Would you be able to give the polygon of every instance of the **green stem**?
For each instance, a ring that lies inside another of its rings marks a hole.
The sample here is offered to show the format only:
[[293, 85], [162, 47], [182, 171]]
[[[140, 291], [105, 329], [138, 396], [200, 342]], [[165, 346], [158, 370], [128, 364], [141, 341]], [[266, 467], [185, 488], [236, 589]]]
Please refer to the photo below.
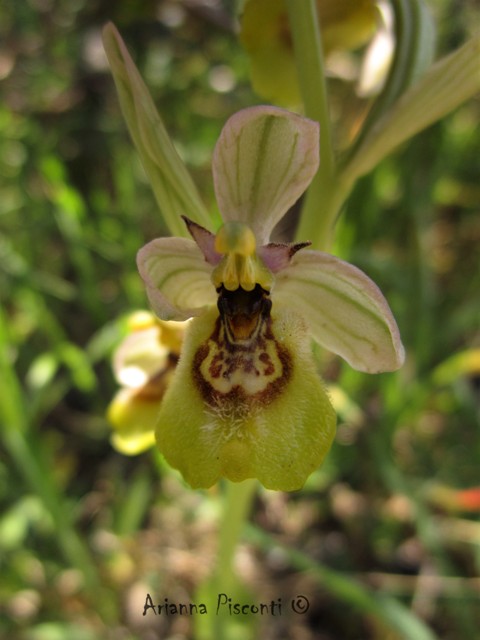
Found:
[[315, 0], [286, 0], [295, 56], [298, 76], [306, 116], [319, 122], [321, 127], [320, 145], [321, 157], [321, 172], [331, 177], [334, 172], [334, 160], [331, 136], [327, 89], [325, 77], [322, 45]]
[[335, 225], [345, 202], [350, 194], [354, 183], [344, 181], [337, 175], [329, 177], [318, 172], [311, 184], [306, 195], [299, 224], [296, 235], [296, 241], [302, 241], [309, 240], [312, 244], [312, 248], [329, 252], [333, 243]]
[[286, 0], [300, 87], [306, 116], [320, 122], [320, 167], [310, 186], [304, 203], [296, 237], [297, 241], [310, 240], [314, 248], [327, 250], [331, 245], [334, 225], [340, 209], [350, 190], [343, 188], [336, 179], [335, 162], [331, 131], [327, 89], [320, 30], [315, 0]]
[[[237, 583], [233, 562], [236, 549], [241, 536], [244, 530], [258, 483], [253, 478], [240, 483], [227, 483], [222, 513], [223, 518], [220, 525], [219, 536], [219, 543], [217, 557], [217, 564], [212, 586], [214, 592], [235, 593]], [[213, 640], [225, 640], [228, 636], [226, 629], [229, 621], [227, 617], [219, 615], [212, 618], [213, 626]]]
[[257, 485], [257, 480], [248, 480], [241, 483], [234, 483], [228, 482], [224, 502], [223, 519], [220, 526], [219, 537], [219, 544], [217, 560], [217, 576], [223, 588], [227, 589], [230, 582], [235, 579], [233, 567], [233, 560], [236, 548], [244, 528], [246, 520], [249, 514], [251, 505]]

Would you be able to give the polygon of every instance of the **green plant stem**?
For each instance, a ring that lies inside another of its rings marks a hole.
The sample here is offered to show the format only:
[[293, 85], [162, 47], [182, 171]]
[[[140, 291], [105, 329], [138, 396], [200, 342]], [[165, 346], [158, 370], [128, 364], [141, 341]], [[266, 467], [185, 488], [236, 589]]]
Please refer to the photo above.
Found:
[[297, 240], [310, 240], [314, 248], [327, 250], [331, 245], [333, 228], [340, 209], [348, 193], [337, 184], [335, 168], [335, 162], [330, 123], [329, 107], [320, 30], [315, 0], [286, 0], [299, 82], [306, 116], [320, 123], [320, 167], [307, 192], [296, 236]]
[[227, 588], [232, 579], [235, 579], [233, 565], [233, 561], [236, 548], [244, 528], [246, 520], [249, 514], [251, 505], [257, 485], [257, 481], [252, 479], [239, 483], [228, 482], [224, 502], [223, 518], [220, 526], [219, 537], [219, 543], [217, 561], [217, 575], [222, 585]]
[[[237, 580], [233, 564], [235, 552], [240, 538], [244, 530], [258, 483], [253, 478], [240, 483], [227, 482], [222, 512], [222, 520], [220, 524], [217, 558], [217, 563], [213, 583], [215, 591], [220, 592], [231, 593], [236, 590]], [[223, 616], [216, 616], [212, 618], [213, 623], [212, 636], [214, 640], [224, 640], [228, 637], [225, 628], [229, 620]]]
[[298, 76], [306, 116], [319, 122], [321, 127], [320, 143], [321, 161], [320, 172], [330, 177], [334, 174], [334, 161], [331, 137], [329, 108], [325, 77], [322, 45], [315, 0], [286, 0], [288, 12]]
[[323, 251], [330, 251], [333, 243], [335, 226], [344, 204], [351, 192], [355, 183], [343, 181], [337, 174], [330, 178], [321, 176], [318, 172], [308, 189], [305, 199], [299, 224], [296, 235], [296, 241], [302, 241], [309, 240], [312, 244], [312, 248]]

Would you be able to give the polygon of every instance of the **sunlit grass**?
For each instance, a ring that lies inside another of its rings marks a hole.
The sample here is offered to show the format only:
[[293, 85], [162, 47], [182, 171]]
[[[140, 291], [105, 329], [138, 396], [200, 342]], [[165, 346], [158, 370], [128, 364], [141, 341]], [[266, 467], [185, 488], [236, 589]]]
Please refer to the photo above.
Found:
[[[6, 78], [0, 112], [0, 300], [0, 508], [0, 636], [30, 640], [126, 638], [149, 639], [153, 628], [163, 637], [191, 637], [189, 621], [142, 619], [146, 592], [175, 601], [192, 600], [213, 571], [222, 486], [205, 493], [189, 491], [155, 451], [128, 460], [112, 450], [105, 410], [116, 389], [109, 359], [125, 330], [125, 314], [147, 305], [135, 265], [136, 250], [165, 229], [124, 128], [108, 74], [88, 67], [83, 54], [87, 21], [98, 30], [106, 16], [88, 14], [79, 2], [76, 9], [41, 13], [41, 9], [20, 5], [5, 16], [5, 29], [13, 29], [20, 62]], [[239, 551], [239, 570], [249, 598], [293, 598], [305, 588], [312, 603], [312, 618], [302, 620], [304, 637], [315, 639], [315, 625], [322, 624], [331, 637], [364, 638], [404, 637], [409, 640], [473, 638], [479, 626], [478, 574], [480, 569], [478, 508], [467, 508], [457, 495], [443, 491], [478, 486], [479, 435], [478, 365], [473, 348], [478, 346], [478, 217], [476, 212], [479, 141], [471, 129], [479, 114], [475, 102], [429, 130], [357, 185], [339, 228], [335, 252], [361, 267], [381, 286], [395, 313], [407, 350], [407, 363], [398, 373], [369, 377], [322, 355], [325, 377], [339, 410], [338, 439], [325, 465], [312, 476], [302, 492], [290, 495], [261, 491], [255, 501], [251, 523]], [[208, 156], [227, 114], [255, 101], [248, 88], [245, 62], [228, 33], [211, 31], [209, 24], [190, 16], [179, 40], [162, 28], [154, 37], [176, 48], [157, 96], [175, 135], [180, 129], [184, 156], [193, 162], [199, 188], [210, 201]], [[237, 84], [232, 94], [213, 93], [208, 79], [211, 66], [230, 58]], [[126, 5], [124, 9], [132, 40], [145, 52], [142, 29]], [[51, 41], [39, 34], [38, 23], [47, 20], [54, 37]], [[201, 40], [213, 62], [194, 60]], [[33, 53], [26, 44], [32, 32], [40, 39]], [[192, 53], [191, 64], [175, 62]]]

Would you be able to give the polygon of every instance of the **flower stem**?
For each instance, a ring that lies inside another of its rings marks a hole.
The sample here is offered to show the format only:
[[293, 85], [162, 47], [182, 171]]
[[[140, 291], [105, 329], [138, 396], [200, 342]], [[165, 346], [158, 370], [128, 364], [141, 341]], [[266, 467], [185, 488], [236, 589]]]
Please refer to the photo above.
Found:
[[236, 548], [244, 527], [257, 486], [257, 480], [248, 480], [241, 483], [236, 483], [228, 482], [224, 501], [223, 518], [220, 526], [219, 537], [217, 576], [223, 587], [227, 588], [230, 582], [235, 579], [235, 575], [233, 567], [233, 561]]
[[319, 122], [321, 127], [320, 145], [321, 159], [321, 172], [332, 177], [334, 170], [334, 161], [331, 137], [329, 110], [321, 38], [315, 0], [287, 0], [287, 6], [301, 93], [304, 104], [306, 116]]
[[[227, 483], [222, 512], [222, 519], [219, 532], [219, 543], [217, 555], [217, 564], [212, 583], [212, 590], [217, 593], [235, 593], [239, 587], [233, 564], [236, 548], [245, 526], [258, 483], [253, 478], [240, 483]], [[229, 619], [225, 616], [219, 615], [212, 618], [212, 639], [217, 640], [225, 640], [228, 636], [226, 629]]]
[[315, 0], [286, 0], [299, 82], [306, 116], [320, 123], [320, 168], [310, 186], [303, 206], [301, 218], [297, 231], [297, 240], [310, 240], [314, 248], [328, 249], [332, 240], [332, 231], [339, 211], [349, 191], [344, 192], [337, 183], [335, 172], [335, 161], [331, 131], [327, 89], [320, 29]]
[[295, 59], [306, 116], [320, 122], [320, 167], [307, 192], [296, 234], [296, 241], [312, 241], [312, 249], [329, 250], [332, 244], [334, 227], [342, 207], [355, 182], [344, 180], [337, 170], [331, 130], [326, 79], [320, 30], [315, 0], [286, 0], [293, 42]]
[[340, 176], [334, 175], [330, 179], [318, 173], [308, 189], [296, 235], [296, 241], [302, 241], [309, 240], [312, 244], [312, 248], [323, 251], [330, 251], [333, 243], [335, 225], [340, 215], [342, 208], [350, 193], [354, 183], [342, 181]]

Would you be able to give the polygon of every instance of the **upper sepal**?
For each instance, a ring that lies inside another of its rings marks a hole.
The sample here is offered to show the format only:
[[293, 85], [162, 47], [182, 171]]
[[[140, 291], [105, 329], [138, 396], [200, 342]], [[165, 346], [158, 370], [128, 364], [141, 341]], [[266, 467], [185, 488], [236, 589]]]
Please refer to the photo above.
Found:
[[215, 189], [218, 205], [224, 221], [237, 221], [246, 224], [253, 230], [259, 246], [267, 242], [275, 225], [306, 190], [318, 168], [319, 160], [319, 124], [279, 108], [268, 106], [258, 106], [245, 109], [233, 115], [226, 123], [215, 148], [213, 159], [213, 172]]

